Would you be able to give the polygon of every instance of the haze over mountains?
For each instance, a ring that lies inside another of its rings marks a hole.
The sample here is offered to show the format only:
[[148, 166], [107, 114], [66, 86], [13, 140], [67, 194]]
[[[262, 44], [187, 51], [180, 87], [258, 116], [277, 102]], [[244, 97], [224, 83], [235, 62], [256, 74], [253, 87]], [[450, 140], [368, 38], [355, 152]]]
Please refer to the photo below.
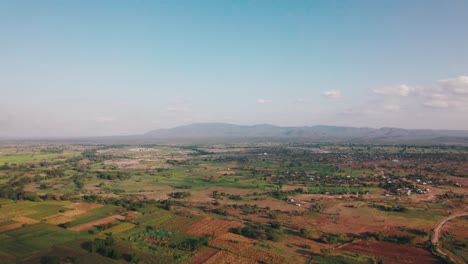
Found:
[[438, 130], [420, 129], [382, 128], [355, 127], [333, 126], [327, 126], [319, 125], [315, 126], [293, 127], [282, 127], [273, 125], [265, 124], [249, 126], [220, 123], [201, 123], [175, 127], [170, 129], [162, 129], [150, 131], [143, 135], [147, 138], [165, 138], [169, 139], [184, 138], [193, 138], [197, 139], [210, 138], [232, 138], [230, 139], [251, 138], [303, 139], [319, 141], [345, 141], [376, 142], [406, 142], [410, 141], [417, 142], [450, 143], [468, 143], [468, 131], [462, 130]]

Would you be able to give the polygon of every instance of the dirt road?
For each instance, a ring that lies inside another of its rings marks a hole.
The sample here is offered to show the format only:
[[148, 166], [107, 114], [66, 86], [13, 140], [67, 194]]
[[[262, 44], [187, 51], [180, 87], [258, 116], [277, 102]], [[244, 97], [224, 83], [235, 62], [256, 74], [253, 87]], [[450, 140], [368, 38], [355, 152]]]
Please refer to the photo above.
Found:
[[441, 229], [445, 223], [455, 218], [459, 217], [468, 216], [468, 212], [463, 212], [465, 213], [458, 213], [450, 216], [441, 220], [434, 229], [433, 232], [433, 234], [431, 238], [431, 243], [437, 247], [437, 249], [436, 249], [439, 254], [448, 258], [455, 263], [459, 263], [459, 261], [457, 261], [452, 258], [446, 254], [441, 250], [437, 246], [440, 236]]

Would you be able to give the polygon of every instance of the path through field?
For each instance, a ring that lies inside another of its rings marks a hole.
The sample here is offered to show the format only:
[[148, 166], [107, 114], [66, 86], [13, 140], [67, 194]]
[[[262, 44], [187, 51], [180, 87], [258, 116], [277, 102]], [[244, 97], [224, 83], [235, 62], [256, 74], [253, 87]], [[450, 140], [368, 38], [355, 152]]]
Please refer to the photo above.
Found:
[[457, 261], [452, 258], [446, 254], [439, 248], [437, 246], [440, 236], [441, 229], [445, 223], [455, 218], [459, 217], [468, 216], [468, 212], [463, 212], [465, 213], [461, 213], [455, 214], [441, 220], [434, 229], [433, 235], [431, 239], [431, 243], [436, 246], [436, 251], [443, 256], [447, 257], [448, 258], [455, 263], [459, 263], [459, 261]]

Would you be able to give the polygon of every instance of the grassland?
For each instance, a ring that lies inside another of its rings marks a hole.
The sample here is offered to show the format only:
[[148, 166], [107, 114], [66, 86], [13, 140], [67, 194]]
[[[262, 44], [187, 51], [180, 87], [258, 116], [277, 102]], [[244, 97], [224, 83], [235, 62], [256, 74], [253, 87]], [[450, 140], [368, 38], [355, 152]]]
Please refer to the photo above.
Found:
[[[428, 263], [440, 263], [440, 257], [431, 255], [428, 243], [432, 228], [442, 219], [453, 213], [465, 210], [467, 163], [468, 149], [436, 147], [315, 144], [271, 143], [206, 144], [202, 146], [146, 144], [113, 145], [99, 144], [24, 144], [0, 146], [0, 263], [39, 263], [51, 258], [74, 263], [179, 263], [221, 262], [252, 263], [373, 263], [379, 260], [394, 261], [395, 257], [384, 252], [403, 250], [410, 256], [416, 252], [424, 255]], [[445, 235], [442, 246], [456, 258], [467, 259], [462, 246], [467, 236], [460, 232], [461, 237]], [[463, 223], [456, 222], [450, 231], [459, 230]], [[362, 245], [371, 245], [368, 252]]]

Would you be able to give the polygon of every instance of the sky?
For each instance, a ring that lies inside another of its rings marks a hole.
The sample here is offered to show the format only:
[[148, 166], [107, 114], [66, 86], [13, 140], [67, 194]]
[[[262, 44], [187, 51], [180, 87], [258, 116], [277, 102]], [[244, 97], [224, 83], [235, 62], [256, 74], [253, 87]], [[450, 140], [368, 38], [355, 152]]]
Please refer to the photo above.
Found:
[[286, 126], [336, 125], [360, 127], [388, 127], [468, 130], [468, 1], [397, 0], [391, 1], [305, 1], [243, 0], [155, 1], [132, 1], [104, 0], [98, 1], [0, 0], [0, 137], [73, 137], [141, 134], [151, 130], [195, 123], [218, 122], [246, 125], [263, 124]]

